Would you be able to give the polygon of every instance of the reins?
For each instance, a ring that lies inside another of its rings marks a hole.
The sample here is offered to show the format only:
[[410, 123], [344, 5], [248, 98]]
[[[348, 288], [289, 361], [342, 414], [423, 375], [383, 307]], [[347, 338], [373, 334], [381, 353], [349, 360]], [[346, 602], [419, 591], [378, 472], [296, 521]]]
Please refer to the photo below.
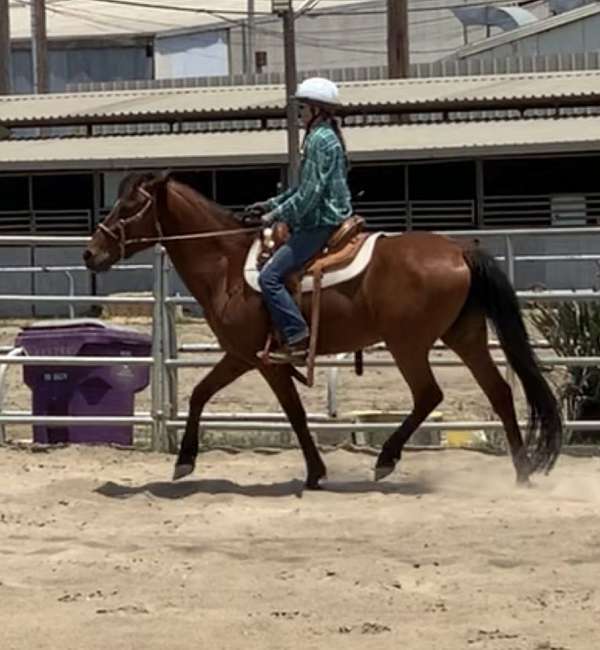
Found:
[[134, 244], [146, 244], [159, 243], [171, 241], [181, 241], [217, 237], [247, 233], [257, 232], [261, 230], [261, 227], [252, 227], [250, 228], [245, 228], [222, 230], [204, 233], [192, 233], [180, 235], [164, 236], [145, 238], [137, 238], [125, 240], [125, 245]]
[[126, 224], [142, 219], [154, 204], [154, 198], [145, 188], [139, 187], [136, 191], [144, 197], [145, 203], [136, 213], [126, 218], [118, 220], [114, 229], [101, 223], [97, 226], [105, 235], [116, 242], [119, 247], [121, 260], [125, 257], [126, 247], [133, 244], [155, 244], [172, 241], [184, 241], [245, 234], [261, 231], [261, 226], [221, 230], [209, 232], [164, 236], [157, 214], [154, 214], [154, 224], [157, 236], [126, 239]]

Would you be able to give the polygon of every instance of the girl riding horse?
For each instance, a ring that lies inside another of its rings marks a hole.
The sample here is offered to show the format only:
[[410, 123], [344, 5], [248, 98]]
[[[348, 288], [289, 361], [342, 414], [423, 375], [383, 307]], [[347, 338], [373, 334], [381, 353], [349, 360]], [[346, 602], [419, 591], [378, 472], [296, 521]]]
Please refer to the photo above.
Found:
[[303, 362], [307, 356], [309, 328], [299, 308], [285, 285], [286, 279], [293, 273], [302, 269], [306, 262], [323, 248], [334, 231], [344, 220], [352, 215], [351, 197], [347, 181], [347, 161], [344, 141], [334, 114], [335, 108], [340, 104], [337, 86], [325, 78], [309, 78], [299, 85], [295, 98], [300, 102], [300, 115], [306, 129], [303, 147], [303, 162], [298, 186], [264, 202], [256, 203], [246, 209], [251, 213], [260, 214], [263, 225], [268, 226], [277, 221], [284, 221], [291, 230], [291, 237], [273, 255], [260, 271], [259, 284], [271, 318], [283, 342], [281, 347], [268, 353], [268, 361], [281, 364]]

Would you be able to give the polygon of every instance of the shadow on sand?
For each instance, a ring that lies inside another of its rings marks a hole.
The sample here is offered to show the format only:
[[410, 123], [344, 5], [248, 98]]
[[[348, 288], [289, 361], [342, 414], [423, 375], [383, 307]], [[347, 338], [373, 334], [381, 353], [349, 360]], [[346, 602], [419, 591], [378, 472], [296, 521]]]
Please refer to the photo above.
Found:
[[[228, 494], [252, 497], [284, 497], [291, 496], [302, 497], [305, 490], [304, 482], [297, 480], [266, 484], [239, 484], [225, 479], [204, 479], [176, 482], [152, 482], [137, 486], [124, 485], [109, 481], [94, 491], [109, 498], [128, 498], [138, 494], [149, 493], [156, 497], [166, 499], [180, 499], [199, 494]], [[396, 494], [414, 496], [431, 493], [433, 488], [424, 481], [401, 482], [403, 483], [363, 481], [327, 481], [322, 482], [319, 494], [338, 493], [360, 494], [365, 493]]]

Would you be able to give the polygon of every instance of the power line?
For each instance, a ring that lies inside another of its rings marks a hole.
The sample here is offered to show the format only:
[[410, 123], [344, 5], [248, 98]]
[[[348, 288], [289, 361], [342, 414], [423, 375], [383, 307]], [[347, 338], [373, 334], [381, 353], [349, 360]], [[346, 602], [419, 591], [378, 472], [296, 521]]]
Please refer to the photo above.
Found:
[[[219, 15], [226, 12], [199, 7], [185, 7], [151, 3], [143, 0], [92, 0], [95, 2], [107, 4], [138, 7], [176, 12], [181, 12], [212, 15], [236, 27], [243, 26], [245, 21], [240, 19], [236, 20]], [[296, 35], [297, 42], [315, 48], [360, 54], [385, 55], [386, 51], [376, 49], [324, 42], [322, 38], [308, 36], [301, 33]], [[53, 3], [47, 6], [48, 11], [55, 13], [78, 18], [103, 27], [118, 27], [122, 26], [116, 21], [122, 20], [121, 16], [106, 16], [107, 20], [98, 19], [82, 13], [73, 7], [59, 7]], [[255, 32], [282, 39], [284, 35], [279, 31], [263, 27], [255, 26]], [[302, 8], [309, 11], [303, 15], [307, 17], [334, 15], [329, 12], [321, 14], [309, 10], [317, 4], [313, 2], [304, 5]], [[441, 48], [429, 50], [413, 50], [413, 54], [424, 54], [443, 53], [451, 51], [457, 48]], [[411, 26], [444, 21], [451, 17], [440, 17], [411, 22]], [[272, 13], [260, 12], [259, 15], [264, 16], [263, 24], [277, 22]], [[172, 25], [158, 21], [153, 21], [157, 26], [166, 27], [172, 27]], [[228, 14], [244, 15], [246, 12], [226, 10]], [[357, 15], [353, 12], [344, 12], [336, 15]], [[22, 4], [30, 5], [32, 0], [21, 0]], [[345, 33], [349, 30], [339, 29], [339, 33]]]
[[[84, 13], [80, 10], [69, 8], [57, 8], [54, 4], [46, 5], [46, 10], [57, 15], [64, 16], [70, 18], [76, 18], [84, 22], [94, 25], [107, 28], [122, 28], [123, 15], [100, 14], [99, 17], [96, 13], [93, 18], [89, 13]], [[173, 27], [170, 23], [153, 20], [152, 23], [158, 27], [165, 28]], [[31, 0], [21, 0], [21, 4], [31, 6]], [[103, 21], [102, 17], [106, 18]]]
[[[159, 10], [210, 15], [225, 21], [237, 24], [244, 19], [232, 20], [226, 16], [238, 16], [243, 17], [247, 15], [246, 10], [217, 10], [205, 7], [189, 7], [142, 1], [144, 0], [91, 0], [94, 2]], [[316, 11], [314, 7], [321, 2], [333, 1], [337, 4], [343, 4], [342, 0], [309, 0], [301, 9], [296, 12], [296, 17], [303, 15], [314, 17], [322, 16], [355, 15], [377, 15], [386, 13], [386, 9], [354, 9], [350, 8], [343, 10], [329, 9]], [[432, 6], [432, 7], [408, 7], [408, 13], [428, 12], [458, 8], [484, 6], [492, 4], [508, 4], [502, 0], [488, 0], [487, 2], [483, 1]], [[518, 2], [513, 2], [508, 5], [517, 6], [531, 4], [542, 0], [522, 0]], [[272, 12], [255, 11], [254, 15], [272, 17]], [[348, 4], [360, 7], [356, 0], [348, 0]], [[26, 0], [22, 0], [23, 4], [29, 4]]]
[[[186, 7], [140, 1], [138, 0], [93, 0], [91, 1], [111, 4], [140, 7], [144, 8], [204, 14], [213, 16], [225, 20], [229, 20], [222, 17], [230, 15], [244, 16], [248, 13], [244, 10], [220, 10], [198, 7]], [[272, 16], [272, 12], [254, 11], [255, 15]]]
[[[503, 0], [490, 0], [484, 1], [432, 6], [430, 7], [409, 7], [407, 12], [411, 13], [430, 12], [441, 10], [450, 10], [456, 8], [487, 6], [497, 4], [505, 6], [523, 6], [537, 2], [541, 2], [543, 0], [525, 0], [509, 2], [503, 2]], [[388, 13], [386, 9], [355, 9], [351, 8], [338, 10], [334, 8], [310, 12], [311, 16], [354, 15], [379, 15]], [[349, 4], [359, 7], [355, 0], [349, 0]], [[339, 4], [344, 4], [337, 0], [321, 0], [324, 1], [333, 1]]]

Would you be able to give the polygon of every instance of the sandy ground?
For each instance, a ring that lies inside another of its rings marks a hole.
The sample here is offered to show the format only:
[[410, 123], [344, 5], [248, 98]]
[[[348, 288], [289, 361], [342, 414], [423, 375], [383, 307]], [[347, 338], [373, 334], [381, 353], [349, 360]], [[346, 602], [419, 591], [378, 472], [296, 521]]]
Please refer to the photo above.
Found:
[[321, 492], [302, 492], [303, 463], [297, 450], [274, 454], [208, 452], [202, 456], [195, 476], [176, 484], [169, 482], [172, 456], [96, 447], [73, 447], [42, 452], [12, 447], [0, 448], [0, 647], [4, 650], [194, 650], [282, 650], [400, 648], [411, 650], [593, 650], [600, 645], [600, 595], [597, 570], [600, 559], [600, 458], [562, 458], [554, 473], [528, 490], [514, 488], [509, 459], [464, 451], [407, 453], [400, 468], [387, 483], [371, 483], [373, 457], [339, 450], [326, 454], [330, 480]]

